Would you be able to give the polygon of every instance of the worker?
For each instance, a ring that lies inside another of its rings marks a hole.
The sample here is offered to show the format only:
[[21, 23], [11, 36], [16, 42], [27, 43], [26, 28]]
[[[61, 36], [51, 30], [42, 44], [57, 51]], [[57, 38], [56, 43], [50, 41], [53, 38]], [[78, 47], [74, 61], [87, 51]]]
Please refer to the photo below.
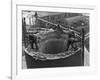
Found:
[[33, 46], [35, 45], [36, 50], [38, 50], [37, 39], [38, 38], [34, 35], [29, 35], [29, 39], [32, 50], [33, 49], [35, 48]]
[[75, 51], [77, 49], [77, 45], [76, 47], [75, 43], [78, 42], [75, 37], [75, 33], [73, 32], [72, 32], [68, 34], [69, 37], [67, 45], [67, 51], [71, 45], [71, 49], [72, 47]]

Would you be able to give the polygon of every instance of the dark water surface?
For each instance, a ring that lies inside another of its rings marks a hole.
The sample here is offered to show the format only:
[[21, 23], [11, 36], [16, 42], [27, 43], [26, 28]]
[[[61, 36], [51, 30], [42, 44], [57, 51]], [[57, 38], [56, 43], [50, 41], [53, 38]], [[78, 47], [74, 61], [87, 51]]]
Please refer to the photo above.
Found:
[[67, 48], [67, 43], [66, 45], [63, 39], [61, 40], [50, 40], [46, 43], [45, 44], [44, 46], [43, 44], [42, 52], [48, 54], [56, 54], [61, 52], [65, 52]]

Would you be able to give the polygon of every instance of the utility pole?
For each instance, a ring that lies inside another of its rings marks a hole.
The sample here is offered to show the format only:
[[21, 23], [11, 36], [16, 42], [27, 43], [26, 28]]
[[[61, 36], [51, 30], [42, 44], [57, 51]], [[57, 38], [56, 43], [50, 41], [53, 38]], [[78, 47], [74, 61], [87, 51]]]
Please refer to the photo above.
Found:
[[82, 47], [81, 52], [82, 56], [81, 54], [82, 60], [81, 58], [82, 62], [82, 66], [84, 66], [84, 28], [82, 28], [81, 33], [82, 34], [81, 45]]
[[37, 21], [38, 15], [36, 11], [34, 15], [34, 16], [36, 20], [35, 21], [35, 26], [37, 26]]

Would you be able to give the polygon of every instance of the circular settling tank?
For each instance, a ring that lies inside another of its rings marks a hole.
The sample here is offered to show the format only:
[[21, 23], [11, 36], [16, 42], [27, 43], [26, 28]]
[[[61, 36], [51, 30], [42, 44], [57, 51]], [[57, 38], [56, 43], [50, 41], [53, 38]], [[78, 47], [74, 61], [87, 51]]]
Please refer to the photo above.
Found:
[[68, 36], [67, 34], [62, 34], [58, 35], [57, 33], [53, 32], [51, 33], [46, 34], [48, 35], [44, 35], [45, 37], [41, 40], [39, 48], [40, 50], [40, 52], [47, 54], [57, 54], [63, 52], [65, 52], [67, 48]]

